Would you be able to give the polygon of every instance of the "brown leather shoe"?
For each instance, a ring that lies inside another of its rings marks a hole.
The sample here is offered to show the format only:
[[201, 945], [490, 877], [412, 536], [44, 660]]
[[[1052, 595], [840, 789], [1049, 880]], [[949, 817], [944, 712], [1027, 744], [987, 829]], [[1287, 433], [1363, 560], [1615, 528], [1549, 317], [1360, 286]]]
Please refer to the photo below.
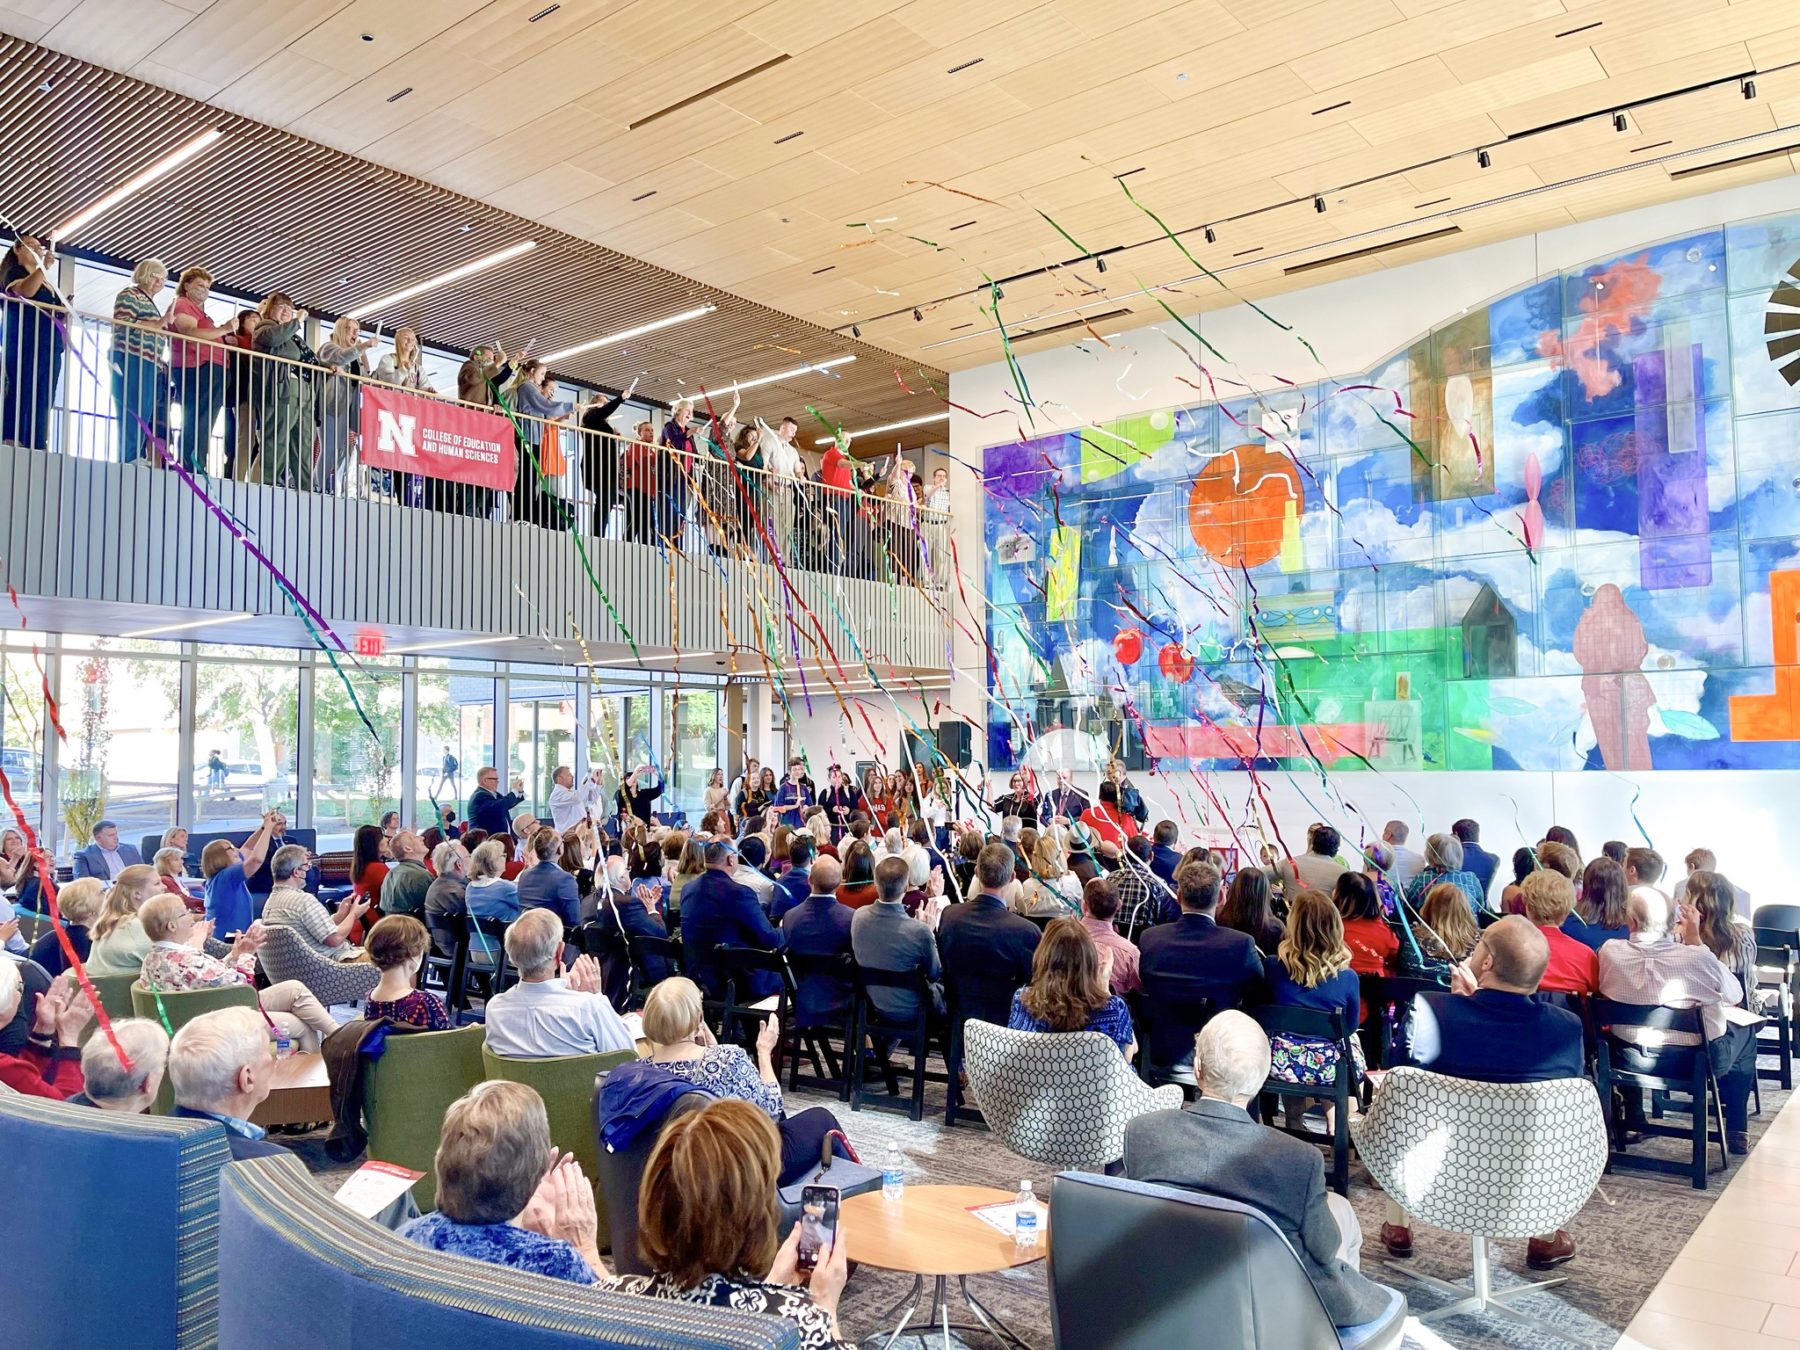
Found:
[[1572, 1238], [1565, 1230], [1559, 1229], [1550, 1239], [1533, 1237], [1528, 1242], [1527, 1264], [1532, 1269], [1542, 1271], [1552, 1270], [1571, 1259], [1575, 1254], [1576, 1249]]
[[1398, 1258], [1407, 1258], [1413, 1255], [1412, 1237], [1409, 1227], [1383, 1222], [1380, 1232], [1381, 1240], [1389, 1255]]

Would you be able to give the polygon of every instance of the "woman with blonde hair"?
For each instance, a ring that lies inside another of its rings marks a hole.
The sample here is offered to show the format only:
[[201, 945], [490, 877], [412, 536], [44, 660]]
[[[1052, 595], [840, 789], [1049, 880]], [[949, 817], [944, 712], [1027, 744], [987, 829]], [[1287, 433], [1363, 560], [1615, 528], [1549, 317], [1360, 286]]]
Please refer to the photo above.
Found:
[[180, 896], [194, 909], [203, 911], [203, 901], [200, 897], [190, 895], [181, 884], [181, 879], [185, 874], [186, 851], [177, 847], [164, 846], [153, 855], [151, 863], [158, 875], [162, 888], [168, 893]]
[[160, 258], [148, 258], [139, 262], [131, 273], [132, 284], [118, 292], [114, 302], [110, 369], [121, 464], [146, 458], [156, 467], [163, 465], [158, 441], [166, 445], [167, 419], [167, 387], [163, 362], [163, 316], [155, 300], [168, 282], [168, 267]]
[[[1451, 967], [1468, 958], [1479, 937], [1479, 928], [1468, 904], [1466, 891], [1454, 883], [1442, 882], [1427, 889], [1418, 911], [1418, 920], [1411, 925], [1416, 944], [1403, 942], [1400, 949], [1398, 973], [1404, 977], [1433, 979], [1447, 984]], [[1460, 907], [1451, 901], [1460, 900]]]
[[216, 324], [204, 308], [214, 279], [203, 267], [188, 267], [180, 274], [176, 296], [166, 314], [165, 323], [171, 332], [181, 335], [170, 344], [175, 403], [183, 409], [181, 436], [182, 460], [191, 473], [208, 473], [212, 427], [225, 400], [226, 372], [229, 353], [221, 342], [234, 328], [230, 319]]
[[674, 930], [678, 923], [683, 894], [687, 886], [706, 871], [704, 842], [696, 836], [684, 838], [670, 883], [670, 888], [665, 904], [665, 917], [669, 927]]
[[1029, 918], [1046, 917], [1058, 918], [1078, 914], [1082, 888], [1064, 864], [1064, 852], [1053, 832], [1046, 831], [1041, 834], [1027, 830], [1022, 837], [1035, 834], [1035, 841], [1026, 854], [1031, 875], [1017, 892], [1015, 911]]
[[[86, 963], [88, 973], [96, 975], [138, 974], [152, 944], [139, 919], [139, 911], [146, 901], [164, 892], [156, 869], [145, 864], [132, 864], [121, 871], [106, 894], [100, 914], [91, 931], [93, 940], [91, 954]], [[197, 932], [195, 946], [201, 945], [210, 932], [210, 926]]]
[[1046, 927], [1034, 954], [1030, 984], [1014, 993], [1007, 1026], [1014, 1030], [1037, 1032], [1097, 1031], [1115, 1042], [1128, 1060], [1135, 1056], [1136, 1042], [1128, 1008], [1123, 999], [1110, 992], [1111, 952], [1099, 949], [1079, 918], [1065, 916], [1055, 919]]
[[346, 470], [356, 444], [361, 398], [360, 380], [370, 374], [366, 353], [377, 341], [374, 335], [363, 336], [356, 318], [344, 315], [335, 322], [329, 339], [318, 348], [319, 361], [331, 372], [323, 379], [320, 393], [321, 419], [319, 472], [321, 491], [334, 495], [349, 485]]
[[[1319, 890], [1304, 890], [1291, 899], [1285, 932], [1278, 946], [1276, 960], [1266, 965], [1271, 1005], [1342, 1013], [1346, 1033], [1352, 1033], [1360, 1021], [1360, 985], [1344, 935], [1343, 919], [1334, 901]], [[1289, 1083], [1330, 1087], [1336, 1079], [1342, 1048], [1340, 1043], [1322, 1038], [1278, 1032], [1271, 1036], [1272, 1076]], [[1362, 1050], [1357, 1037], [1349, 1037], [1358, 1078], [1363, 1073]]]
[[703, 809], [706, 813], [729, 809], [729, 796], [725, 783], [723, 767], [715, 767], [709, 774], [703, 794]]
[[842, 1216], [830, 1251], [821, 1252], [810, 1277], [799, 1269], [798, 1248], [803, 1225], [796, 1224], [785, 1242], [778, 1241], [777, 1177], [778, 1139], [767, 1118], [747, 1103], [726, 1099], [676, 1118], [665, 1128], [645, 1168], [639, 1192], [640, 1246], [651, 1275], [617, 1277], [611, 1287], [622, 1293], [773, 1315], [797, 1326], [801, 1350], [852, 1350], [837, 1328], [837, 1304], [847, 1276], [847, 1253]]
[[675, 975], [658, 982], [649, 993], [642, 1011], [643, 1036], [652, 1046], [648, 1061], [667, 1073], [715, 1097], [739, 1099], [755, 1107], [777, 1126], [780, 1138], [780, 1184], [789, 1184], [817, 1169], [826, 1137], [840, 1126], [831, 1112], [821, 1107], [811, 1107], [788, 1117], [772, 1058], [780, 1036], [779, 1020], [771, 1013], [764, 1020], [755, 1039], [755, 1065], [740, 1045], [720, 1046], [704, 1019], [700, 988], [690, 979]]
[[[90, 962], [93, 928], [101, 913], [105, 899], [105, 886], [98, 878], [84, 877], [68, 882], [57, 890], [59, 913], [71, 946], [84, 964]], [[30, 947], [28, 958], [41, 966], [53, 977], [70, 968], [66, 954], [54, 929], [47, 927]]]

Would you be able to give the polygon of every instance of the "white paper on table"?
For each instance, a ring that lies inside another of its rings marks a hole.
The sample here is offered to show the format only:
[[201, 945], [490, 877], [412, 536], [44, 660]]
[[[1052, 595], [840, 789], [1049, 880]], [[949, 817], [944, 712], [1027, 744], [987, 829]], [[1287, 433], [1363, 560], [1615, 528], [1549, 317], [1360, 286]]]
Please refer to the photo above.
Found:
[[1760, 1027], [1770, 1019], [1736, 1005], [1726, 1005], [1722, 1010], [1726, 1024], [1753, 1027]]
[[373, 1218], [395, 1201], [425, 1174], [382, 1161], [369, 1161], [347, 1178], [334, 1197], [352, 1211], [366, 1218]]
[[[1015, 1236], [1016, 1220], [1019, 1207], [1015, 1200], [1001, 1203], [971, 1207], [968, 1212], [1008, 1237]], [[1045, 1211], [1041, 1204], [1033, 1204], [1032, 1208], [1037, 1212], [1040, 1234], [1043, 1228]]]

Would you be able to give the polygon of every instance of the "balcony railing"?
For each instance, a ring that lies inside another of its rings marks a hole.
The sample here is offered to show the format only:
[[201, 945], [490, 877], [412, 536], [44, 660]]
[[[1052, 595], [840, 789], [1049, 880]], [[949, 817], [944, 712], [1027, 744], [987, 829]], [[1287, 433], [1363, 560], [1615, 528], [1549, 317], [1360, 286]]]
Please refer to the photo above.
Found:
[[[585, 406], [551, 419], [461, 400], [414, 384], [172, 335], [164, 330], [8, 299], [0, 361], [0, 444], [49, 454], [46, 463], [11, 456], [0, 469], [0, 488], [44, 516], [27, 538], [16, 519], [6, 543], [11, 580], [30, 593], [282, 612], [282, 595], [253, 576], [231, 594], [188, 584], [181, 553], [211, 571], [227, 557], [192, 493], [164, 468], [170, 456], [268, 551], [323, 588], [322, 611], [335, 618], [556, 636], [594, 636], [605, 624], [568, 631], [561, 621], [585, 563], [610, 595], [644, 593], [618, 626], [659, 645], [740, 647], [745, 611], [785, 573], [815, 601], [847, 579], [899, 589], [879, 602], [892, 638], [928, 663], [943, 628], [929, 597], [948, 574], [948, 515], [904, 496], [828, 486], [805, 472], [774, 473], [748, 459], [728, 461], [719, 444], [729, 431], [700, 412], [692, 421], [693, 452], [579, 425]], [[405, 393], [508, 417], [517, 432], [517, 474], [497, 490], [365, 465], [360, 425], [363, 400], [398, 387]], [[525, 611], [503, 603], [455, 607], [357, 601], [355, 593], [420, 567], [467, 587], [473, 566], [478, 586], [539, 596]], [[101, 512], [109, 537], [69, 540]], [[880, 628], [871, 594], [856, 607]], [[57, 564], [43, 549], [77, 553]], [[716, 606], [719, 623], [700, 622]]]

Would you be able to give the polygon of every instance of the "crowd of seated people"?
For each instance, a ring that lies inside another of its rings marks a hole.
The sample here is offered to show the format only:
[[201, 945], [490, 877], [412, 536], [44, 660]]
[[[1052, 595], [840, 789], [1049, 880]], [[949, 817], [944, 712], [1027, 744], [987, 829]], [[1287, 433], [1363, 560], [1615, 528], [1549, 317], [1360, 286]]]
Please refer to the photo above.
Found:
[[[753, 793], [719, 789], [699, 828], [626, 814], [611, 833], [589, 814], [548, 827], [485, 768], [470, 808], [505, 823], [425, 847], [408, 829], [368, 826], [361, 893], [334, 910], [300, 887], [310, 857], [292, 844], [269, 857], [273, 888], [262, 912], [227, 942], [140, 863], [68, 884], [64, 918], [89, 933], [89, 967], [134, 969], [154, 991], [257, 984], [260, 1006], [204, 1013], [167, 1039], [148, 1021], [115, 1023], [127, 1060], [85, 1027], [91, 1011], [67, 973], [27, 998], [19, 962], [0, 960], [0, 1025], [24, 1015], [30, 1036], [18, 1054], [0, 1053], [0, 1083], [113, 1110], [144, 1110], [166, 1070], [179, 1112], [220, 1121], [238, 1157], [275, 1149], [250, 1120], [272, 1076], [271, 1018], [309, 1050], [341, 1021], [297, 982], [270, 985], [256, 964], [269, 925], [291, 926], [330, 962], [367, 962], [380, 975], [359, 1015], [432, 1031], [453, 1025], [447, 999], [420, 986], [425, 957], [490, 941], [516, 979], [480, 996], [488, 1050], [522, 1060], [634, 1049], [627, 1012], [640, 1011], [643, 1058], [608, 1078], [641, 1104], [699, 1092], [709, 1104], [665, 1128], [646, 1172], [639, 1229], [651, 1275], [614, 1279], [596, 1251], [590, 1180], [549, 1146], [542, 1100], [527, 1086], [483, 1083], [444, 1116], [437, 1210], [406, 1230], [422, 1244], [544, 1274], [661, 1297], [758, 1308], [799, 1322], [806, 1344], [837, 1345], [838, 1252], [803, 1281], [752, 1198], [809, 1175], [840, 1122], [820, 1106], [791, 1111], [777, 1074], [783, 1026], [766, 1014], [731, 1044], [707, 1020], [727, 989], [722, 948], [743, 947], [847, 963], [798, 977], [793, 1013], [801, 1028], [842, 1028], [856, 991], [847, 967], [919, 978], [917, 987], [868, 986], [875, 1029], [925, 1022], [946, 1051], [966, 1017], [1043, 1035], [1099, 1033], [1146, 1074], [1192, 1070], [1193, 1104], [1132, 1122], [1121, 1163], [1127, 1175], [1254, 1204], [1283, 1228], [1338, 1326], [1363, 1322], [1387, 1295], [1358, 1273], [1361, 1233], [1347, 1207], [1326, 1192], [1319, 1149], [1255, 1122], [1244, 1108], [1270, 1080], [1329, 1093], [1346, 1055], [1352, 1080], [1380, 1091], [1371, 1044], [1396, 1063], [1484, 1082], [1533, 1082], [1587, 1074], [1582, 1020], [1555, 1000], [1593, 999], [1700, 1009], [1732, 1154], [1745, 1153], [1755, 1034], [1725, 1010], [1751, 1003], [1757, 947], [1739, 894], [1703, 850], [1691, 855], [1679, 903], [1660, 888], [1665, 864], [1648, 846], [1584, 860], [1568, 831], [1547, 832], [1511, 885], [1467, 851], [1480, 836], [1472, 820], [1427, 836], [1410, 878], [1398, 875], [1410, 833], [1394, 824], [1359, 848], [1324, 824], [1308, 830], [1305, 855], [1233, 859], [1217, 847], [1182, 850], [1172, 821], [1136, 828], [1120, 771], [1095, 794], [1125, 847], [1087, 819], [1095, 809], [1073, 787], [1032, 799], [1030, 777], [1015, 779], [1007, 798], [1033, 801], [1035, 818], [881, 827], [865, 795], [838, 828], [818, 801], [820, 830], [798, 829]], [[639, 937], [676, 938], [685, 975], [657, 962], [627, 981], [591, 953]], [[1344, 1040], [1264, 1030], [1245, 1015], [1267, 1006], [1338, 1015]], [[1698, 1046], [1622, 1035], [1622, 1065], [1653, 1073]], [[1431, 982], [1386, 1040], [1377, 982], [1407, 977]], [[1574, 1238], [1562, 1229], [1530, 1240], [1527, 1264], [1549, 1270], [1575, 1256]], [[1379, 1238], [1390, 1256], [1411, 1255], [1412, 1219], [1391, 1204]], [[781, 991], [773, 972], [736, 972], [739, 1001]], [[1200, 999], [1214, 1010], [1199, 1030], [1158, 1014]], [[248, 865], [249, 845], [213, 859], [211, 879]], [[1645, 1108], [1627, 1091], [1618, 1102], [1628, 1129]], [[212, 908], [235, 913], [229, 888]]]

